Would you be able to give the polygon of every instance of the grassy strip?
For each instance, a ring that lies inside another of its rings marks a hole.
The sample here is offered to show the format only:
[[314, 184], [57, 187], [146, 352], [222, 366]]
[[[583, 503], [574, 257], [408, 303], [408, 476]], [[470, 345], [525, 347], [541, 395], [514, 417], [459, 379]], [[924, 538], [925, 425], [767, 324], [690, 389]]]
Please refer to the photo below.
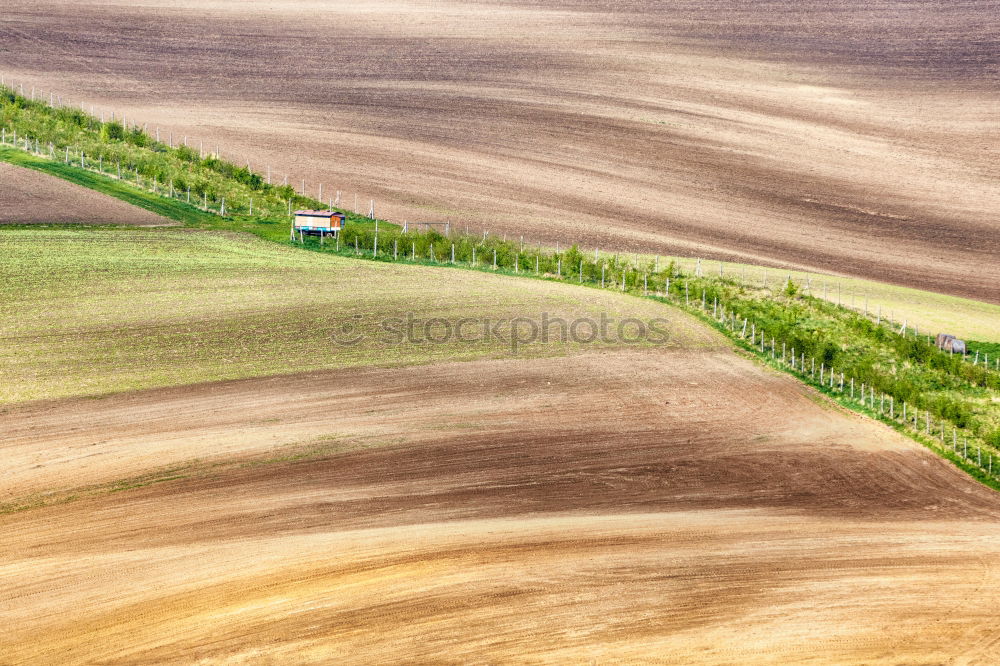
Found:
[[186, 224], [199, 225], [213, 222], [215, 216], [186, 203], [141, 190], [124, 182], [79, 168], [28, 153], [22, 150], [0, 145], [0, 161], [42, 172], [110, 196], [169, 219]]
[[[299, 208], [325, 208], [327, 203], [297, 191], [288, 184], [271, 184], [268, 177], [222, 159], [217, 155], [169, 139], [162, 141], [141, 127], [98, 118], [76, 108], [51, 106], [43, 101], [29, 99], [5, 86], [0, 86], [0, 136], [2, 143], [35, 155], [53, 164], [64, 165], [65, 169], [46, 169], [49, 173], [103, 191], [108, 185], [102, 181], [81, 181], [82, 173], [88, 170], [112, 175], [111, 181], [135, 184], [133, 193], [149, 190], [163, 193], [203, 211], [224, 213], [222, 217], [242, 216], [260, 221], [290, 223], [290, 211]], [[367, 219], [339, 208], [354, 223]], [[146, 208], [147, 199], [124, 199]], [[106, 192], [118, 197], [122, 191], [112, 189]], [[22, 164], [39, 169], [37, 162]]]
[[[183, 195], [179, 193], [172, 197], [140, 187], [128, 181], [118, 179], [113, 175], [65, 163], [9, 146], [0, 144], [0, 161], [42, 172], [104, 194], [152, 212], [190, 227], [199, 229], [246, 232], [270, 241], [290, 245], [290, 220], [285, 216], [274, 218], [233, 214], [221, 217], [217, 212], [187, 203]], [[374, 229], [376, 221], [352, 215], [350, 225], [358, 230]], [[390, 229], [397, 225], [379, 221], [383, 229]]]
[[1000, 369], [1000, 343], [994, 342], [987, 342], [970, 340], [966, 342], [969, 354], [973, 359], [978, 358], [979, 362], [985, 365], [988, 361], [990, 367]]
[[[981, 301], [841, 275], [713, 260], [709, 261], [691, 257], [679, 257], [674, 260], [681, 272], [725, 277], [761, 287], [781, 289], [789, 278], [802, 288], [802, 292], [856, 311], [863, 310], [867, 301], [870, 313], [881, 310], [884, 319], [893, 321], [897, 329], [904, 323], [910, 328], [916, 328], [925, 333], [949, 332], [964, 340], [980, 340], [1000, 344], [1000, 305]], [[634, 255], [637, 263], [647, 263], [653, 259], [653, 255]]]

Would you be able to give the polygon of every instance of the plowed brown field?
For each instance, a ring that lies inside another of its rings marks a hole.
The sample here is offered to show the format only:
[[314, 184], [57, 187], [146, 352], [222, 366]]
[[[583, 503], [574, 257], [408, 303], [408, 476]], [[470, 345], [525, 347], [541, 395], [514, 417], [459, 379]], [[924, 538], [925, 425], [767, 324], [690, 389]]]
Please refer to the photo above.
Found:
[[[694, 320], [669, 310], [681, 335], [671, 348], [578, 348], [555, 358], [487, 358], [446, 347], [400, 352], [361, 344], [352, 363], [331, 370], [320, 355], [335, 323], [353, 313], [451, 315], [612, 306], [555, 285], [373, 263], [366, 270], [299, 252], [286, 260], [254, 245], [219, 259], [223, 241], [136, 232], [111, 249], [60, 236], [76, 253], [18, 254], [5, 295], [11, 402], [0, 411], [0, 664], [184, 663], [995, 663], [1000, 644], [1000, 497], [889, 428], [843, 411], [812, 391], [729, 350]], [[378, 199], [378, 212], [394, 220], [440, 219], [545, 240], [796, 265], [1000, 302], [1000, 135], [995, 2], [877, 0], [727, 3], [704, 0], [400, 0], [336, 3], [315, 0], [6, 0], [0, 13], [0, 73], [78, 102], [223, 148], [223, 156], [343, 194], [344, 201]], [[37, 297], [23, 274], [52, 289]], [[15, 187], [17, 212], [34, 203]]]
[[103, 194], [40, 172], [0, 162], [0, 222], [29, 223], [37, 222], [111, 224], [123, 224], [141, 226], [171, 226], [177, 223], [148, 211]]
[[[2, 450], [18, 494], [88, 485], [74, 501], [0, 516], [0, 616], [6, 628], [0, 663], [113, 663], [672, 662], [989, 663], [995, 654], [999, 630], [1000, 502], [995, 495], [896, 433], [832, 407], [795, 382], [725, 351], [608, 351], [553, 359], [484, 361], [392, 370], [350, 370], [169, 389], [16, 408], [4, 414]], [[107, 481], [157, 469], [129, 489], [122, 492]]]
[[546, 240], [791, 264], [1000, 302], [1000, 126], [995, 122], [1000, 68], [996, 2], [862, 0], [736, 3], [702, 0], [676, 2], [583, 0], [397, 0], [385, 2], [246, 1], [6, 0], [0, 20], [0, 69], [32, 86], [171, 130], [175, 143], [186, 135], [283, 177], [315, 194], [318, 182], [365, 210], [370, 197], [390, 219], [441, 219]]

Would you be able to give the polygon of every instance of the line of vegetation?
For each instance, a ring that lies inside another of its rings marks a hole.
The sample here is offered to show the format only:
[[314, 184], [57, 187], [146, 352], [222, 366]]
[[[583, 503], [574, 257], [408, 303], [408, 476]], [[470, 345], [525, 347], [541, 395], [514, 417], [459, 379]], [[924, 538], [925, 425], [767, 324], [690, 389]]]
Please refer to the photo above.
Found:
[[140, 189], [123, 182], [103, 177], [93, 172], [68, 165], [0, 144], [0, 160], [5, 162], [43, 172], [121, 200], [172, 220], [192, 225], [213, 224], [215, 216], [183, 202], [167, 198]]
[[969, 340], [966, 343], [968, 352], [966, 358], [971, 359], [974, 364], [978, 366], [981, 361], [984, 365], [989, 365], [995, 369], [1000, 369], [1000, 343]]
[[[136, 196], [136, 192], [151, 193], [204, 212], [211, 212], [233, 224], [243, 222], [247, 229], [276, 240], [282, 236], [275, 231], [289, 222], [291, 211], [297, 208], [326, 208], [328, 204], [296, 192], [290, 184], [269, 184], [267, 177], [191, 146], [158, 140], [142, 127], [110, 119], [100, 119], [77, 108], [52, 106], [41, 100], [30, 99], [5, 86], [0, 86], [0, 145], [11, 145], [39, 159], [19, 163], [82, 184], [148, 209], [149, 199]], [[213, 224], [212, 218], [193, 216], [186, 209], [175, 205], [162, 209], [167, 217], [197, 225]], [[364, 223], [368, 219], [336, 206], [354, 223]], [[271, 224], [273, 228], [249, 228], [248, 222]], [[87, 180], [84, 172], [105, 176], [101, 181]], [[13, 161], [6, 153], [1, 159]], [[108, 181], [119, 184], [113, 188]]]
[[[335, 239], [304, 238], [301, 245], [310, 250], [379, 260], [455, 265], [507, 274], [536, 276], [658, 298], [704, 317], [710, 311], [712, 321], [745, 348], [770, 361], [781, 358], [781, 367], [818, 386], [843, 398], [839, 382], [833, 389], [826, 382], [831, 372], [852, 382], [850, 408], [870, 414], [874, 395], [883, 410], [887, 399], [896, 424], [895, 405], [908, 406], [907, 416], [923, 412], [941, 443], [950, 426], [954, 442], [967, 441], [988, 454], [989, 470], [1000, 443], [1000, 372], [938, 350], [929, 338], [910, 330], [803, 293], [800, 285], [789, 279], [780, 288], [761, 287], [733, 278], [680, 272], [674, 262], [660, 264], [659, 258], [642, 262], [613, 254], [585, 254], [576, 246], [565, 249], [533, 247], [493, 236], [443, 235], [437, 230], [407, 230], [347, 213], [349, 223]], [[267, 185], [259, 175], [209, 156], [204, 158], [187, 146], [171, 147], [151, 139], [142, 129], [102, 122], [75, 109], [57, 109], [0, 88], [0, 139], [12, 141], [38, 160], [59, 166], [55, 174], [92, 186], [73, 173], [96, 169], [97, 188], [118, 195], [128, 176], [118, 177], [118, 164], [137, 175], [136, 187], [187, 205], [188, 189], [202, 196], [183, 220], [191, 226], [246, 231], [282, 243], [294, 243], [288, 211], [298, 207], [322, 207], [323, 203], [298, 195], [288, 187]], [[969, 349], [998, 358], [1000, 347], [976, 342]], [[862, 405], [858, 396], [863, 384], [866, 397]], [[56, 149], [64, 151], [61, 164]], [[792, 366], [792, 349], [798, 364]]]

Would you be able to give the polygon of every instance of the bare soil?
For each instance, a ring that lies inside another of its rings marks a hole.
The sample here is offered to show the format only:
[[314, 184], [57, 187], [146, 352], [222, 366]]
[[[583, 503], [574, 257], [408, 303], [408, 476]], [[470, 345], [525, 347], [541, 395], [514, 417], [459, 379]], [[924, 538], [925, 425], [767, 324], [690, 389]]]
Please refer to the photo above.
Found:
[[0, 21], [4, 73], [46, 91], [172, 131], [174, 142], [203, 140], [237, 162], [247, 161], [316, 195], [318, 183], [362, 210], [373, 197], [379, 212], [397, 221], [442, 219], [543, 241], [737, 259], [853, 275], [998, 303], [1000, 299], [1000, 133], [996, 121], [999, 46], [993, 3], [897, 0], [822, 2], [661, 2], [447, 0], [344, 3], [226, 0], [140, 3], [117, 0], [9, 0]]
[[0, 162], [0, 223], [68, 223], [117, 224], [141, 226], [171, 226], [177, 223], [148, 211], [95, 191], [40, 172]]
[[215, 384], [15, 408], [2, 421], [6, 496], [92, 484], [201, 459], [149, 485], [124, 491], [82, 492], [76, 501], [0, 516], [0, 616], [7, 628], [0, 663], [156, 663], [581, 662], [785, 663], [807, 659], [822, 663], [989, 663], [1000, 637], [997, 627], [1000, 499], [931, 454], [882, 426], [843, 412], [786, 376], [771, 373], [728, 352], [635, 350], [538, 360], [477, 361], [398, 370], [349, 370]]

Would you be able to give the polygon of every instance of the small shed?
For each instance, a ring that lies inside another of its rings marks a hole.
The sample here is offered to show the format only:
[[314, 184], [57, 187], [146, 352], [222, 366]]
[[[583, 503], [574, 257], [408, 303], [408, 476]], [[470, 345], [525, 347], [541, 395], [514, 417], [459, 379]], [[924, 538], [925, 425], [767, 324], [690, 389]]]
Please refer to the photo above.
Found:
[[936, 346], [941, 350], [952, 353], [965, 354], [966, 352], [966, 347], [965, 342], [952, 335], [941, 333], [936, 336]]
[[329, 210], [296, 210], [294, 214], [294, 229], [302, 233], [323, 235], [330, 234], [337, 235], [347, 219], [344, 214]]

